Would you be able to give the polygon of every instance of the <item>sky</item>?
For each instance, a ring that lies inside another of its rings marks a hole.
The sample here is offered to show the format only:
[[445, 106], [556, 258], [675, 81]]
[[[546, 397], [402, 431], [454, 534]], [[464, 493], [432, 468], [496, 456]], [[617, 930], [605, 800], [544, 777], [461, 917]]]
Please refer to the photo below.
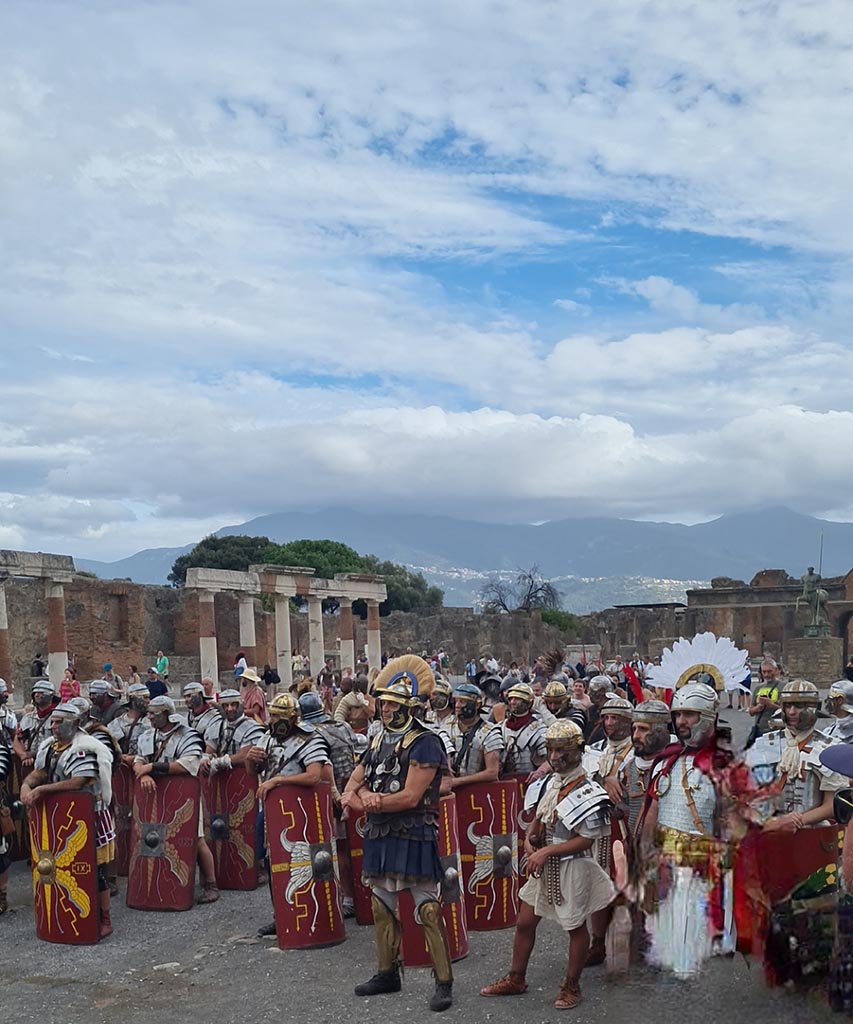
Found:
[[689, 522], [773, 503], [836, 519], [853, 519], [853, 345], [853, 207], [848, 198], [853, 149], [853, 23], [844, 0], [558, 2], [273, 0], [5, 0], [0, 11], [0, 546], [114, 559], [146, 547], [192, 543], [218, 527], [272, 512], [335, 505], [513, 522], [596, 515]]

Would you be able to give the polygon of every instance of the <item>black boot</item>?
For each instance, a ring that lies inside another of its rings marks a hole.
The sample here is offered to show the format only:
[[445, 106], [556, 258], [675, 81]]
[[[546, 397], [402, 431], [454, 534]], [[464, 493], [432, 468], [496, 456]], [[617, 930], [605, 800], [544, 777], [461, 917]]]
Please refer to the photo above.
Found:
[[452, 981], [440, 981], [436, 980], [434, 992], [430, 1000], [429, 1005], [431, 1010], [439, 1012], [446, 1010], [452, 1005]]
[[270, 924], [260, 927], [257, 932], [257, 937], [267, 937], [276, 935], [276, 926], [275, 922], [270, 923]]
[[402, 987], [399, 960], [399, 953], [401, 938], [400, 926], [396, 917], [386, 905], [373, 894], [372, 901], [378, 960], [378, 971], [373, 977], [363, 984], [356, 986], [354, 991], [356, 996], [369, 996], [377, 994], [400, 992]]
[[440, 1012], [449, 1008], [452, 1003], [452, 973], [448, 940], [441, 905], [436, 901], [430, 901], [419, 906], [419, 915], [432, 964], [435, 981], [435, 988], [429, 1004], [431, 1010]]
[[354, 992], [356, 996], [369, 996], [379, 994], [400, 992], [402, 987], [399, 969], [395, 966], [389, 970], [379, 971], [366, 982], [356, 986]]

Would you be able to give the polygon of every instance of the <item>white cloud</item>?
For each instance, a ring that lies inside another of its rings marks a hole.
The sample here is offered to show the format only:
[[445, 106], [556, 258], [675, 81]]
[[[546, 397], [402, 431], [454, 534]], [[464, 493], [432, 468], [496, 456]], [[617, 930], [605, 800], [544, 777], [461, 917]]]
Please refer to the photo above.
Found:
[[[3, 543], [84, 545], [88, 553], [191, 539], [214, 526], [301, 500], [371, 502], [402, 498], [415, 470], [437, 511], [448, 511], [461, 493], [498, 494], [506, 516], [540, 518], [586, 510], [642, 515], [709, 515], [744, 499], [742, 486], [780, 488], [811, 509], [853, 507], [845, 476], [851, 356], [845, 333], [853, 223], [849, 194], [849, 17], [841, 0], [764, 5], [615, 1], [608, 5], [399, 3], [282, 5], [265, 0], [173, 4], [50, 3], [37, 21], [23, 0], [7, 0], [0, 50], [0, 205], [5, 263], [0, 289], [0, 470]], [[732, 302], [676, 279], [678, 259], [693, 259], [682, 229], [720, 239], [709, 265], [744, 292]], [[631, 320], [602, 306], [592, 285], [620, 244], [634, 248], [636, 274], [607, 267], [611, 283], [637, 300]], [[787, 245], [805, 269], [792, 276], [783, 253], [770, 266], [757, 249], [731, 240]], [[641, 241], [619, 235], [638, 225], [648, 229]], [[564, 336], [579, 315], [584, 331]]]

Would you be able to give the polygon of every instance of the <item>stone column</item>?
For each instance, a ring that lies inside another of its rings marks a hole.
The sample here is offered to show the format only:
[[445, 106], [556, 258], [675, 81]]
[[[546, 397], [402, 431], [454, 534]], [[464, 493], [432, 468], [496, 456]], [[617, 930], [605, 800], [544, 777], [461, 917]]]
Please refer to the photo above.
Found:
[[67, 639], [63, 584], [48, 579], [45, 583], [47, 606], [47, 628], [48, 674], [50, 681], [58, 688], [68, 664]]
[[240, 648], [245, 656], [248, 667], [257, 671], [256, 640], [254, 610], [254, 596], [246, 594], [239, 594], [239, 628]]
[[8, 621], [5, 586], [6, 580], [0, 578], [0, 677], [6, 681], [11, 693], [14, 689], [13, 682], [11, 678], [12, 672], [10, 653]]
[[287, 692], [293, 683], [291, 657], [292, 644], [290, 614], [290, 598], [276, 593], [275, 598], [275, 628], [277, 659], [277, 671], [280, 677], [283, 692]]
[[381, 642], [379, 618], [379, 602], [375, 599], [367, 599], [367, 634], [368, 664], [369, 668], [381, 668]]
[[214, 604], [215, 596], [214, 592], [208, 591], [199, 591], [198, 597], [199, 646], [200, 658], [200, 670], [202, 678], [208, 677], [213, 680], [215, 690], [219, 691], [219, 677]]
[[325, 651], [323, 627], [322, 598], [309, 595], [308, 600], [309, 655], [311, 674], [315, 676], [321, 671], [325, 662]]
[[352, 598], [338, 598], [340, 609], [340, 650], [341, 668], [351, 667], [354, 674], [356, 669], [352, 603]]

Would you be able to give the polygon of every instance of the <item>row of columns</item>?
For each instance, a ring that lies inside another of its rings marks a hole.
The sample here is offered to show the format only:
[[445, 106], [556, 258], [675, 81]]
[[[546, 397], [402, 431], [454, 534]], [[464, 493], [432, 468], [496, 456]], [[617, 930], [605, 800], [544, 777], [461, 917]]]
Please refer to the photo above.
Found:
[[[202, 677], [218, 678], [218, 664], [214, 607], [215, 591], [200, 590], [198, 594], [199, 606], [199, 646]], [[292, 640], [289, 596], [275, 594], [275, 631], [276, 667], [284, 688], [289, 688], [293, 682], [291, 654]], [[308, 595], [309, 664], [312, 675], [318, 675], [325, 663], [325, 645], [322, 600], [320, 596]], [[254, 611], [254, 595], [239, 594], [239, 644], [250, 667], [255, 668], [257, 650]], [[340, 606], [340, 657], [342, 667], [349, 666], [354, 669], [356, 664], [354, 623], [352, 608], [353, 601], [349, 598], [338, 598]], [[379, 600], [367, 599], [367, 650], [368, 662], [371, 667], [381, 667], [381, 644]]]

